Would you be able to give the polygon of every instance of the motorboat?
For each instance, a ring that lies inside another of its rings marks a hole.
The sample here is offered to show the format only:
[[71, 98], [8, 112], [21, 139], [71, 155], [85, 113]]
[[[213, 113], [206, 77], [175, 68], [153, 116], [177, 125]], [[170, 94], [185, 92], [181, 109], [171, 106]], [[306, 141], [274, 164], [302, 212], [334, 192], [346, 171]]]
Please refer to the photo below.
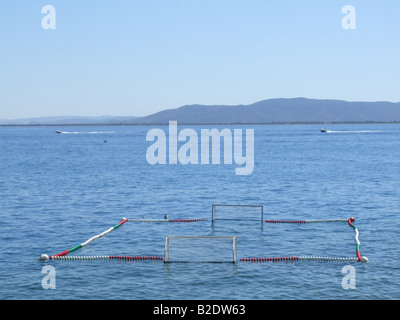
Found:
[[64, 133], [64, 131], [60, 130], [58, 130], [54, 132], [58, 133]]
[[322, 133], [326, 133], [327, 131], [327, 129], [323, 128], [324, 129], [320, 129], [320, 130]]

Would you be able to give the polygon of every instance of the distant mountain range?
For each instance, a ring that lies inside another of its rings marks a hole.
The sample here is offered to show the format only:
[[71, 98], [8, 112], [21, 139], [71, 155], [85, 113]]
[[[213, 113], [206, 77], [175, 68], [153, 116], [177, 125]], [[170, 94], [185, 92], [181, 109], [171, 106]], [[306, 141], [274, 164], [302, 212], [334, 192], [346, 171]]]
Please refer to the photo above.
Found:
[[167, 124], [172, 120], [176, 120], [180, 124], [261, 124], [284, 123], [332, 123], [355, 122], [400, 122], [400, 103], [384, 102], [351, 102], [339, 100], [322, 100], [302, 98], [290, 98], [288, 99], [272, 99], [260, 101], [253, 104], [232, 106], [222, 105], [188, 105], [155, 113], [144, 117], [115, 117], [111, 116], [93, 117], [55, 117], [8, 120], [0, 120], [0, 124], [7, 125], [122, 125]]

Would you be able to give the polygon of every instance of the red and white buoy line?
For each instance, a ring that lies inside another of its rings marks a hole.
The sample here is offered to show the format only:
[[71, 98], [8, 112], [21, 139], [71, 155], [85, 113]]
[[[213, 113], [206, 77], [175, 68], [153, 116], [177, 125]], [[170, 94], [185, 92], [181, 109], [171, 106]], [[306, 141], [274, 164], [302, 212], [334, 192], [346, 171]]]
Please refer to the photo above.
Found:
[[265, 220], [266, 223], [282, 224], [283, 223], [296, 224], [300, 224], [319, 223], [340, 222], [346, 222], [349, 220], [347, 219], [323, 219], [319, 220]]
[[240, 261], [245, 262], [257, 263], [258, 262], [290, 262], [307, 261], [312, 262], [310, 261], [319, 262], [357, 262], [358, 260], [357, 258], [337, 257], [330, 257], [310, 256], [294, 256], [290, 257], [279, 257], [257, 258], [244, 258], [240, 259]]
[[208, 221], [208, 219], [147, 219], [144, 218], [140, 219], [127, 219], [127, 222], [132, 222], [151, 223], [188, 223], [201, 222]]
[[359, 231], [353, 224], [355, 220], [353, 217], [348, 219], [337, 219], [315, 220], [266, 220], [265, 223], [276, 223], [280, 224], [283, 223], [302, 224], [313, 223], [336, 222], [347, 222], [355, 231], [356, 253], [357, 257], [345, 257], [313, 256], [302, 256], [280, 257], [272, 257], [250, 258], [243, 258], [239, 261], [252, 263], [271, 262], [294, 262], [303, 261], [326, 262], [369, 262], [368, 257], [362, 257], [360, 251]]
[[51, 260], [66, 261], [85, 261], [106, 260], [114, 260], [127, 261], [125, 262], [132, 261], [150, 261], [148, 260], [157, 261], [163, 261], [164, 257], [152, 256], [114, 256], [104, 255], [100, 255], [98, 256], [54, 256], [50, 257]]

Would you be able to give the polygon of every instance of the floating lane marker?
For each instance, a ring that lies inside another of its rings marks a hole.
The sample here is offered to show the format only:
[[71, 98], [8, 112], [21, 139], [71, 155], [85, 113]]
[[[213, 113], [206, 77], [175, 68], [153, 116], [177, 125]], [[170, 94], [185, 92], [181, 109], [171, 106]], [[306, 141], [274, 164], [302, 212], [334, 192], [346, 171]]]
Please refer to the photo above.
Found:
[[[152, 222], [159, 223], [163, 222], [176, 223], [191, 223], [204, 221], [208, 221], [208, 219], [132, 219], [122, 218], [121, 222], [112, 227], [97, 235], [92, 237], [86, 241], [69, 249], [55, 255], [51, 256], [44, 254], [37, 259], [41, 261], [52, 260], [61, 260], [60, 257], [64, 257], [64, 260], [86, 260], [90, 258], [86, 257], [67, 257], [67, 255], [81, 248], [86, 246], [95, 240], [100, 238], [106, 235], [114, 230], [118, 228], [122, 225], [127, 222], [145, 222], [149, 223]], [[142, 259], [146, 257], [136, 257], [114, 256], [108, 256], [112, 259], [116, 259], [139, 260], [151, 260], [150, 258]], [[93, 256], [89, 259], [94, 260], [104, 260], [106, 256]]]
[[50, 260], [65, 261], [89, 261], [108, 260], [112, 260], [133, 261], [163, 261], [164, 257], [152, 256], [117, 256], [101, 255], [99, 256], [53, 256], [49, 257]]
[[312, 261], [317, 262], [355, 262], [360, 261], [356, 258], [338, 257], [329, 257], [309, 256], [296, 256], [292, 257], [277, 257], [255, 258], [243, 258], [239, 261], [252, 263], [271, 262], [289, 262], [308, 261], [308, 262]]
[[95, 240], [104, 236], [116, 229], [128, 221], [126, 218], [122, 218], [124, 219], [119, 223], [105, 231], [89, 239], [83, 243], [75, 246], [74, 247], [70, 249], [49, 257], [48, 255], [44, 254], [39, 257], [38, 260], [45, 261], [49, 259], [53, 259], [55, 257], [59, 257], [64, 256], [81, 248], [86, 246]]
[[[163, 260], [163, 257], [149, 256], [111, 256], [107, 255], [93, 256], [68, 256], [66, 255], [88, 245], [93, 241], [106, 235], [127, 222], [180, 222], [187, 223], [205, 221], [209, 219], [131, 219], [123, 218], [121, 222], [105, 231], [89, 239], [85, 242], [70, 249], [49, 257], [48, 255], [44, 254], [38, 259], [44, 261], [49, 260], [76, 261], [109, 260], [137, 261], [150, 260]], [[348, 219], [338, 219], [316, 220], [265, 220], [266, 223], [286, 223], [301, 224], [312, 223], [335, 222], [347, 222], [355, 231], [356, 252], [357, 258], [335, 257], [304, 256], [282, 257], [242, 258], [240, 261], [245, 262], [286, 262], [307, 261], [330, 262], [369, 262], [368, 257], [362, 257], [360, 251], [359, 231], [353, 224], [355, 220], [353, 217]]]
[[192, 223], [197, 222], [208, 221], [208, 219], [127, 219], [127, 222], [133, 222], [152, 223]]
[[270, 223], [281, 224], [286, 223], [299, 224], [316, 223], [320, 223], [339, 222], [346, 222], [349, 220], [347, 219], [324, 219], [322, 220], [265, 220], [266, 223]]
[[356, 252], [356, 253], [358, 261], [363, 262], [369, 262], [368, 258], [366, 257], [362, 257], [360, 251], [360, 250], [359, 232], [356, 226], [352, 224], [355, 222], [355, 219], [352, 217], [348, 219], [348, 223], [355, 231]]
[[292, 257], [270, 258], [249, 258], [241, 259], [241, 261], [250, 262], [258, 262], [271, 261], [275, 262], [288, 261], [346, 261], [351, 262], [355, 261], [364, 262], [369, 262], [368, 257], [362, 257], [360, 251], [359, 231], [353, 224], [355, 220], [353, 217], [348, 219], [334, 219], [312, 220], [265, 220], [266, 223], [282, 224], [286, 223], [297, 224], [318, 223], [335, 222], [347, 222], [355, 231], [356, 252], [357, 258], [326, 257], [317, 257], [313, 256], [303, 257]]

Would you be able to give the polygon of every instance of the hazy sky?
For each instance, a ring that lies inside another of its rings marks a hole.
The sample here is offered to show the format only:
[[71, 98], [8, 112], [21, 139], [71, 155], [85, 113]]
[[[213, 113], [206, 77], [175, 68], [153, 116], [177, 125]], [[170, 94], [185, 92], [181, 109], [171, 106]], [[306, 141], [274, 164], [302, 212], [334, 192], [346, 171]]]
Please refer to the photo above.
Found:
[[[0, 120], [25, 117], [67, 115], [124, 115], [143, 116], [165, 109], [190, 104], [249, 104], [263, 99], [299, 97], [370, 101], [400, 101], [400, 1], [396, 0], [317, 0], [132, 0], [87, 0], [83, 1], [71, 0], [0, 0]], [[343, 29], [342, 24], [344, 5], [352, 5], [356, 10], [356, 29]], [[41, 20], [47, 15], [41, 12], [45, 4], [55, 7], [55, 29], [43, 29]]]

